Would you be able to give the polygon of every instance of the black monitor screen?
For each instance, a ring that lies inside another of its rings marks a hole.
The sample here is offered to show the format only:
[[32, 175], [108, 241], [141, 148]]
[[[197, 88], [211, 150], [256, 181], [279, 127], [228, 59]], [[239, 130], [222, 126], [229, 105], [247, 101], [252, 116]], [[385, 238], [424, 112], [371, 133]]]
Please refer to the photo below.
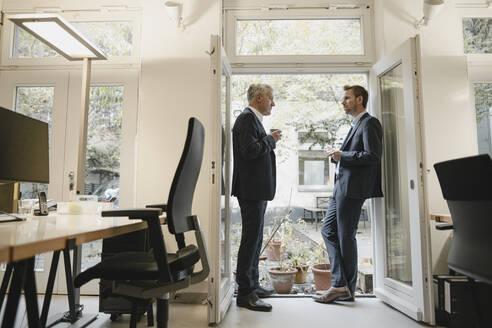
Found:
[[16, 181], [45, 183], [49, 183], [49, 155], [48, 124], [44, 122], [40, 121], [4, 108], [0, 107], [0, 180], [7, 181]]

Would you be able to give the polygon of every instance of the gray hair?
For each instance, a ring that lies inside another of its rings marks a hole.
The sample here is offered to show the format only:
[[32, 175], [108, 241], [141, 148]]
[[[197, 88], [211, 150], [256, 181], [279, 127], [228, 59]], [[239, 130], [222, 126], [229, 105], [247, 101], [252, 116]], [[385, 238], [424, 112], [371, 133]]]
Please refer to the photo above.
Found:
[[250, 103], [258, 94], [265, 95], [268, 89], [271, 90], [273, 90], [273, 88], [267, 84], [251, 84], [248, 89], [247, 95], [248, 103]]

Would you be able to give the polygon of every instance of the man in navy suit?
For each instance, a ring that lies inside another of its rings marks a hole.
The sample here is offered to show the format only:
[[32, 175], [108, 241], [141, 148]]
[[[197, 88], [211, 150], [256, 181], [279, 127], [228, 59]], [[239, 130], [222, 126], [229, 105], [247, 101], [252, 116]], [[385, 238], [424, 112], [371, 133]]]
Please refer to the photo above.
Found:
[[271, 87], [265, 84], [253, 84], [249, 87], [247, 96], [249, 105], [237, 118], [233, 128], [233, 145], [234, 165], [232, 187], [232, 195], [238, 197], [242, 221], [242, 230], [241, 241], [238, 253], [236, 280], [238, 285], [237, 306], [257, 311], [271, 311], [271, 305], [259, 299], [273, 295], [273, 290], [259, 286], [259, 278], [258, 265], [263, 236], [264, 215], [268, 201], [274, 198], [276, 187], [276, 166], [274, 149], [281, 136], [281, 130], [275, 130], [270, 135], [266, 133], [262, 124], [263, 117], [271, 114], [271, 109], [275, 104], [273, 98], [273, 91]]
[[342, 104], [346, 113], [353, 117], [351, 128], [340, 149], [331, 153], [332, 161], [336, 163], [334, 192], [328, 207], [321, 231], [329, 255], [332, 278], [332, 288], [313, 297], [316, 302], [329, 303], [335, 301], [353, 301], [357, 278], [357, 243], [355, 238], [362, 206], [366, 199], [383, 196], [381, 186], [382, 127], [378, 119], [370, 115], [366, 111], [368, 93], [362, 86], [344, 86], [345, 94]]

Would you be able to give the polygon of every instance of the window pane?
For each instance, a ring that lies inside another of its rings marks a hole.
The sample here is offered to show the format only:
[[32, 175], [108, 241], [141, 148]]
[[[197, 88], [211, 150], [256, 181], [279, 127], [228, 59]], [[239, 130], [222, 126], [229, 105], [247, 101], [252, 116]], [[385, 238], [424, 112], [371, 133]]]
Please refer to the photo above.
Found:
[[363, 55], [360, 19], [319, 19], [315, 20], [237, 20], [236, 51], [237, 55]]
[[125, 21], [113, 21], [111, 22], [72, 22], [73, 27], [74, 26], [109, 57], [118, 56], [131, 56], [133, 37], [133, 28], [131, 22]]
[[487, 54], [492, 53], [492, 18], [464, 18], [463, 21], [464, 52], [468, 54]]
[[[49, 124], [49, 138], [51, 135], [52, 115], [54, 96], [54, 87], [46, 86], [24, 86], [22, 87], [17, 87], [16, 92], [15, 111], [30, 117], [40, 120]], [[48, 188], [48, 184], [32, 183], [26, 183], [20, 183], [21, 199], [29, 199], [38, 198], [38, 192], [43, 191], [47, 192]]]
[[95, 86], [91, 87], [90, 96], [90, 104], [88, 121], [85, 190], [86, 194], [90, 194], [99, 196], [99, 200], [114, 201], [117, 205], [119, 190], [120, 162], [121, 128], [122, 126], [123, 102], [123, 86], [111, 85], [109, 86]]
[[56, 57], [60, 56], [53, 50], [47, 46], [30, 34], [16, 25], [14, 33], [14, 40], [12, 58], [35, 58]]
[[[133, 41], [133, 27], [131, 22], [125, 21], [115, 22], [72, 22], [71, 24], [87, 38], [92, 42], [108, 56], [131, 56], [132, 45]], [[17, 26], [15, 26], [13, 53], [13, 58], [37, 58], [60, 57], [57, 53], [30, 34]]]
[[475, 103], [476, 116], [477, 128], [478, 146], [480, 154], [488, 154], [492, 157], [492, 82], [487, 83], [474, 83]]
[[319, 160], [315, 161], [311, 160], [306, 160], [304, 163], [304, 184], [307, 185], [323, 185], [324, 183], [324, 161]]

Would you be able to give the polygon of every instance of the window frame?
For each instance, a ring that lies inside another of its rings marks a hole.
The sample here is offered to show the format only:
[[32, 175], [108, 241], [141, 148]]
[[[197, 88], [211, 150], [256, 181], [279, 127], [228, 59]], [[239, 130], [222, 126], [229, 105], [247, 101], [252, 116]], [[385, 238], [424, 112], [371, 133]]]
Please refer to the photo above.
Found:
[[[140, 12], [136, 11], [117, 11], [108, 13], [102, 12], [71, 11], [58, 13], [69, 22], [109, 22], [126, 21], [133, 25], [133, 39], [131, 52], [132, 56], [116, 56], [110, 57], [106, 60], [93, 60], [93, 67], [101, 65], [126, 64], [138, 64], [140, 61], [141, 37], [141, 25]], [[8, 19], [10, 15], [17, 14], [14, 12], [10, 12], [5, 14], [1, 38], [1, 57], [0, 64], [2, 67], [15, 66], [30, 66], [34, 67], [45, 66], [80, 66], [81, 61], [69, 61], [62, 56], [58, 57], [13, 58], [14, 37], [15, 25]]]
[[[318, 9], [293, 9], [273, 11], [245, 10], [227, 10], [225, 14], [225, 47], [231, 63], [238, 64], [278, 64], [299, 63], [314, 64], [318, 63], [327, 64], [337, 64], [341, 63], [358, 65], [363, 64], [371, 64], [374, 60], [374, 49], [371, 16], [371, 9], [366, 8], [329, 10], [325, 8]], [[320, 19], [360, 19], [361, 25], [361, 36], [363, 55], [258, 55], [242, 56], [236, 55], [236, 22], [240, 20], [299, 19], [299, 20]]]

